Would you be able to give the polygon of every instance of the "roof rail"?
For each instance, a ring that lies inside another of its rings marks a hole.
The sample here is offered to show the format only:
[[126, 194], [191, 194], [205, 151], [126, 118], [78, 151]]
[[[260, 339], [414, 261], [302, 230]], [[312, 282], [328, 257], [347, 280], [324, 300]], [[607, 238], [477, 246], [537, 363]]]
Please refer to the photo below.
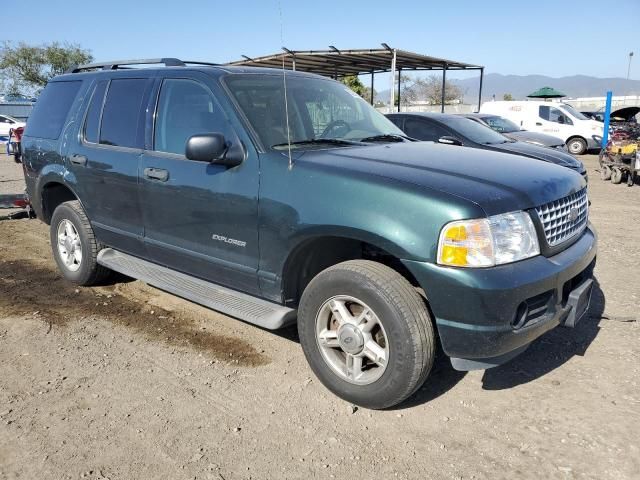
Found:
[[165, 64], [163, 65], [167, 67], [184, 66], [189, 64], [214, 66], [218, 64], [195, 61], [183, 61], [179, 59], [167, 57], [168, 58], [145, 59], [123, 60], [88, 64], [76, 66], [66, 71], [65, 73], [78, 73], [83, 71], [99, 69], [106, 70], [116, 70], [122, 67], [127, 68], [127, 66], [136, 65]]

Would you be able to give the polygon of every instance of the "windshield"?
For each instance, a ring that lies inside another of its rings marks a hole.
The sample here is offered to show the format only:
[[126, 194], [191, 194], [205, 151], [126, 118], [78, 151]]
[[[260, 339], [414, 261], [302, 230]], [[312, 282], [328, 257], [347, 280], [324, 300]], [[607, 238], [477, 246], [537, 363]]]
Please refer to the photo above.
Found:
[[520, 127], [513, 122], [507, 119], [497, 116], [492, 116], [488, 117], [482, 117], [482, 120], [490, 126], [494, 130], [500, 133], [510, 133], [520, 131]]
[[[286, 79], [287, 103], [285, 108], [283, 76], [270, 74], [234, 74], [226, 77], [225, 82], [232, 95], [262, 142], [266, 147], [285, 148], [290, 139], [293, 148], [307, 148], [311, 145], [320, 145], [324, 148], [348, 145], [368, 138], [383, 135], [404, 136], [403, 132], [349, 88], [332, 80], [289, 75]], [[287, 135], [287, 116], [284, 111], [288, 109], [288, 123], [289, 135]]]
[[589, 118], [580, 112], [570, 105], [566, 104], [561, 104], [562, 109], [578, 120], [589, 120]]
[[440, 121], [469, 139], [474, 142], [481, 144], [497, 144], [509, 142], [510, 140], [490, 128], [470, 119], [451, 115], [451, 116], [441, 117]]

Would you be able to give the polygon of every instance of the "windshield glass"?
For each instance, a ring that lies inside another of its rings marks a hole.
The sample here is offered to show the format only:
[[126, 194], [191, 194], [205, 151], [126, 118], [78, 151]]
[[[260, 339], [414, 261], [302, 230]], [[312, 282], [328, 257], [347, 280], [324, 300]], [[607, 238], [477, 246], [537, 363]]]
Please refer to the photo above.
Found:
[[575, 108], [570, 105], [566, 104], [561, 104], [562, 109], [563, 109], [568, 113], [575, 118], [579, 120], [588, 120], [589, 118], [578, 111]]
[[459, 117], [451, 115], [439, 119], [440, 121], [469, 139], [474, 142], [481, 144], [496, 144], [509, 142], [509, 139], [488, 127], [481, 124], [473, 120], [463, 117]]
[[492, 116], [488, 117], [483, 117], [482, 120], [488, 124], [492, 129], [500, 133], [508, 133], [520, 131], [520, 129], [517, 124], [507, 119], [497, 116]]
[[[374, 109], [361, 97], [344, 85], [328, 79], [303, 77], [292, 75], [286, 76], [287, 104], [285, 108], [283, 75], [270, 74], [234, 74], [226, 77], [225, 82], [232, 95], [263, 143], [266, 147], [285, 148], [289, 139], [293, 143], [292, 148], [307, 148], [314, 143], [299, 143], [317, 140], [324, 140], [316, 143], [324, 148], [344, 146], [368, 137], [383, 135], [405, 135], [392, 122]], [[288, 109], [288, 121], [289, 135], [287, 135], [287, 120], [286, 109]], [[327, 142], [326, 140], [340, 140], [345, 142]]]

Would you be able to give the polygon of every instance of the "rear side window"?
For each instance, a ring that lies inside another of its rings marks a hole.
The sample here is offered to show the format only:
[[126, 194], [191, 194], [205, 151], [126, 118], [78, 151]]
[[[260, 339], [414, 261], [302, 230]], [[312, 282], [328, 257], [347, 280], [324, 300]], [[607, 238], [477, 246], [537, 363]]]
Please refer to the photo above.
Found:
[[84, 137], [86, 141], [93, 143], [98, 143], [99, 134], [100, 118], [104, 101], [104, 97], [108, 81], [99, 81], [92, 95], [90, 104], [87, 113], [84, 130]]
[[103, 110], [100, 132], [100, 144], [124, 147], [137, 148], [143, 148], [143, 137], [144, 121], [142, 105], [146, 88], [149, 80], [145, 79], [113, 79], [109, 86]]
[[64, 82], [50, 82], [39, 97], [34, 107], [27, 124], [26, 135], [42, 138], [53, 139], [57, 139], [60, 135], [72, 104], [80, 88], [82, 81], [66, 81]]
[[446, 131], [434, 124], [421, 120], [407, 119], [406, 118], [404, 131], [407, 136], [420, 140], [427, 141], [437, 141], [442, 136], [448, 135]]

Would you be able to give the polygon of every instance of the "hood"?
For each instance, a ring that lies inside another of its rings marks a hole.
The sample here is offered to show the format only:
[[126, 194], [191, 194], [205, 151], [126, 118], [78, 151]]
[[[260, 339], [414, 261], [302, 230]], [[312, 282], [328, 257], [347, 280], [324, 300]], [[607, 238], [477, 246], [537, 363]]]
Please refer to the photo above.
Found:
[[619, 109], [611, 112], [610, 117], [613, 121], [614, 118], [619, 118], [623, 121], [631, 121], [640, 111], [640, 107], [624, 107], [626, 108]]
[[564, 145], [564, 140], [554, 136], [536, 132], [523, 130], [509, 133], [503, 133], [503, 135], [514, 140], [536, 144], [539, 146], [552, 147], [556, 147]]
[[509, 143], [490, 145], [491, 148], [507, 153], [512, 153], [522, 155], [558, 165], [580, 172], [584, 170], [583, 164], [571, 155], [560, 150], [540, 146], [525, 142], [516, 141]]
[[494, 151], [422, 142], [407, 142], [382, 145], [308, 151], [300, 157], [299, 161], [385, 178], [416, 185], [463, 198], [478, 205], [489, 215], [531, 208], [563, 197], [581, 190], [586, 184], [581, 176], [567, 169], [521, 156], [499, 153]]

